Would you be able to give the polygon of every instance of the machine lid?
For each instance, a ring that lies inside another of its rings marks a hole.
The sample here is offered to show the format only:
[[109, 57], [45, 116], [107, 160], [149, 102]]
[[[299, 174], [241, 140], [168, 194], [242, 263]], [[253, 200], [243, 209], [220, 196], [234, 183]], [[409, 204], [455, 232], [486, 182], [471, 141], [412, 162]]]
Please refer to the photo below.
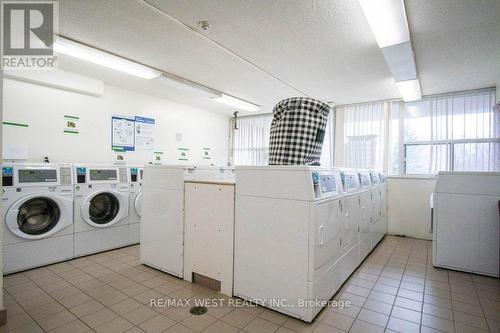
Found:
[[55, 227], [59, 221], [61, 215], [61, 211], [57, 203], [50, 198], [41, 196], [39, 197], [31, 198], [20, 205], [17, 215], [17, 224], [20, 231], [28, 235], [42, 235], [47, 233]]
[[108, 192], [102, 192], [97, 194], [90, 199], [89, 209], [88, 211], [90, 220], [94, 223], [100, 225], [106, 225], [114, 221], [118, 214], [120, 210], [120, 204], [118, 199], [114, 193]]

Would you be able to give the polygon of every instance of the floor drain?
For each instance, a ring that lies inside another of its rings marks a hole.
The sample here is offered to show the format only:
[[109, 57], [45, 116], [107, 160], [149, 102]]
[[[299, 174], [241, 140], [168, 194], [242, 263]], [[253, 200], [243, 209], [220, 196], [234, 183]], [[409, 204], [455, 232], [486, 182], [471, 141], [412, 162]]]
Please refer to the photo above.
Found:
[[206, 307], [200, 306], [195, 306], [190, 309], [190, 313], [194, 315], [201, 315], [205, 314], [208, 310]]

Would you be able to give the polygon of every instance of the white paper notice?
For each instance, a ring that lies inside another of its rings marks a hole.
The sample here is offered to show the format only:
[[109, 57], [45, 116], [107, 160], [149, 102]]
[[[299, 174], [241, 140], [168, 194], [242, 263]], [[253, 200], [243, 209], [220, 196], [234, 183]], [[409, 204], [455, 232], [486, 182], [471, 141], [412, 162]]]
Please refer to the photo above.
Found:
[[154, 140], [154, 134], [155, 120], [151, 118], [148, 118], [136, 116], [135, 119], [135, 149], [144, 151], [145, 150], [153, 150]]
[[134, 139], [135, 141], [134, 132], [134, 118], [123, 117], [119, 116], [112, 116], [112, 150], [123, 150], [134, 151]]

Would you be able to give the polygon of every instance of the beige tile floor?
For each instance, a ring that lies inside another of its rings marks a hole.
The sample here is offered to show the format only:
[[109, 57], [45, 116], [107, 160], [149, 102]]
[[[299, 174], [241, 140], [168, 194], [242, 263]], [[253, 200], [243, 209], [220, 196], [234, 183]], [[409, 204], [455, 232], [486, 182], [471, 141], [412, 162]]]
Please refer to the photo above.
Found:
[[133, 246], [11, 275], [4, 277], [4, 301], [8, 311], [8, 324], [0, 328], [0, 332], [208, 332], [214, 333], [239, 332], [257, 333], [276, 332], [282, 333], [305, 332], [327, 333], [354, 332], [500, 332], [500, 283], [496, 279], [433, 268], [431, 264], [431, 243], [427, 241], [387, 236], [370, 255], [334, 298], [351, 301], [351, 306], [343, 308], [331, 307], [323, 310], [311, 325], [260, 307], [235, 308], [226, 306], [209, 309], [207, 314], [200, 316], [191, 315], [188, 307], [150, 307], [150, 299], [163, 298], [196, 299], [221, 296], [212, 291], [183, 281], [140, 264], [138, 258], [139, 246]]

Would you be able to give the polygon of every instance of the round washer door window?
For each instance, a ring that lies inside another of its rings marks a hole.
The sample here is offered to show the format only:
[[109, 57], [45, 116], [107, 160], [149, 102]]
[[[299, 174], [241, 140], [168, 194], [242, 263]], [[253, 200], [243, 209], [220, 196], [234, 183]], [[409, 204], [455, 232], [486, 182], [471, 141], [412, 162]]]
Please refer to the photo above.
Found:
[[142, 215], [142, 192], [143, 191], [139, 192], [135, 199], [134, 206], [135, 211], [140, 218]]
[[94, 223], [103, 225], [112, 222], [119, 213], [119, 202], [117, 198], [114, 194], [108, 192], [104, 192], [96, 195], [90, 200], [89, 213], [89, 217]]
[[59, 220], [61, 213], [59, 206], [54, 200], [46, 197], [35, 197], [24, 202], [19, 208], [17, 216], [17, 223], [21, 231], [29, 235], [41, 235], [46, 233], [55, 227]]

